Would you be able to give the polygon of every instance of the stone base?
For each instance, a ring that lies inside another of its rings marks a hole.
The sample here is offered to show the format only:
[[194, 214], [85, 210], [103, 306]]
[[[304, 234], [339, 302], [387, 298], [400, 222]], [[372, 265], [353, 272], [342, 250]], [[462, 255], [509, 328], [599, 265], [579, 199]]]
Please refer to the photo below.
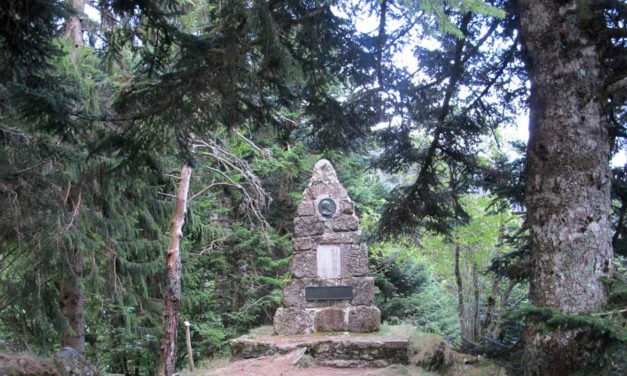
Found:
[[380, 310], [374, 306], [330, 306], [332, 307], [310, 308], [278, 308], [274, 317], [274, 333], [281, 335], [307, 334], [317, 332], [347, 331], [364, 333], [377, 331], [380, 326]]
[[336, 336], [326, 335], [303, 335], [286, 337], [276, 336], [262, 336], [253, 338], [241, 337], [230, 341], [231, 360], [245, 359], [289, 353], [300, 348], [306, 348], [306, 353], [312, 357], [315, 363], [319, 365], [343, 368], [383, 367], [395, 364], [409, 364], [409, 342], [406, 337], [392, 338], [385, 338], [370, 334], [345, 334]]
[[[329, 279], [315, 278], [295, 278], [288, 282], [284, 288], [282, 304], [283, 307], [306, 308], [319, 308], [331, 306], [372, 306], [374, 303], [374, 294], [375, 286], [373, 277], [363, 276], [361, 277], [353, 277]], [[330, 301], [307, 301], [305, 295], [305, 289], [309, 286], [351, 286], [353, 290], [353, 296], [350, 300]]]

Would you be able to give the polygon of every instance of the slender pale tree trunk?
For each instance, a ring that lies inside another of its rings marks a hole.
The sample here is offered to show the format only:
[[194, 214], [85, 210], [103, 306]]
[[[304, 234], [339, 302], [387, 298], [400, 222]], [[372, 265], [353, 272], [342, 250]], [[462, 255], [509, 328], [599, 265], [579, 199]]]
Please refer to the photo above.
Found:
[[[603, 80], [599, 45], [600, 30], [594, 30], [600, 15], [582, 7], [591, 2], [572, 0], [557, 1], [537, 0], [519, 0], [521, 38], [531, 85], [530, 132], [526, 178], [526, 202], [532, 242], [532, 273], [530, 281], [530, 298], [534, 305], [549, 307], [568, 313], [590, 312], [600, 309], [606, 301], [608, 291], [598, 278], [611, 272], [612, 251], [609, 218], [611, 178], [608, 159], [610, 145], [607, 126], [604, 120], [602, 90]], [[568, 375], [590, 359], [578, 331], [541, 332], [532, 327], [525, 334], [525, 353], [523, 359], [526, 375]]]
[[458, 314], [460, 326], [460, 332], [463, 337], [467, 337], [467, 326], [465, 318], [465, 314], [464, 299], [462, 279], [459, 263], [460, 259], [460, 248], [458, 244], [455, 247], [454, 262], [454, 270], [455, 274], [458, 293]]
[[472, 273], [472, 281], [473, 285], [474, 299], [472, 319], [472, 340], [476, 342], [479, 340], [480, 336], [480, 291], [478, 275], [478, 267], [476, 262], [473, 262], [471, 271]]
[[192, 168], [188, 164], [184, 164], [181, 171], [181, 175], [176, 198], [176, 203], [173, 214], [169, 247], [166, 256], [166, 283], [164, 295], [164, 332], [161, 341], [159, 358], [156, 375], [160, 376], [170, 376], [174, 374], [176, 358], [177, 334], [179, 318], [179, 312], [181, 292], [181, 277], [180, 244], [187, 206], [187, 200]]

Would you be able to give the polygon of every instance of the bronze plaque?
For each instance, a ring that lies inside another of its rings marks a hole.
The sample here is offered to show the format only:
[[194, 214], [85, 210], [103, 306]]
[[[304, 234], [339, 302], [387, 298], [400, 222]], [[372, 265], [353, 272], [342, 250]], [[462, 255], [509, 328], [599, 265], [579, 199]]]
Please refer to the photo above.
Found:
[[337, 209], [336, 203], [331, 199], [330, 198], [326, 198], [321, 200], [318, 204], [318, 210], [321, 215], [326, 218], [328, 218], [332, 217], [335, 213]]
[[352, 286], [309, 286], [305, 288], [305, 298], [307, 301], [328, 300], [338, 300], [351, 299], [353, 296], [353, 291]]

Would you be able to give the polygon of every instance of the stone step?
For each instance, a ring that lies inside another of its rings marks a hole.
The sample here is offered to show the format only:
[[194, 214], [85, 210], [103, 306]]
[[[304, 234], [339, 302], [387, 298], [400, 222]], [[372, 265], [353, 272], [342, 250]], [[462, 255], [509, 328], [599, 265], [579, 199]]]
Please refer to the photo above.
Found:
[[234, 339], [230, 341], [231, 360], [247, 359], [289, 353], [306, 347], [305, 353], [313, 358], [317, 365], [345, 368], [383, 367], [395, 364], [409, 364], [409, 340], [405, 337], [381, 337], [376, 335], [346, 334], [324, 334], [281, 336], [268, 335], [251, 337], [245, 336]]

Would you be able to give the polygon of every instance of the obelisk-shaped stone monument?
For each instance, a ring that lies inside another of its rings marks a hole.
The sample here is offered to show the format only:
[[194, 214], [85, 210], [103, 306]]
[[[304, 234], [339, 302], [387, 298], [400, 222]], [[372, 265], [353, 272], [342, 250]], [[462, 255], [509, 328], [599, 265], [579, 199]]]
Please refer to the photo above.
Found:
[[274, 317], [274, 326], [276, 334], [285, 335], [326, 331], [340, 331], [369, 332], [378, 330], [380, 323], [380, 311], [374, 305], [374, 279], [368, 275], [368, 253], [366, 245], [359, 243], [360, 233], [353, 203], [349, 197], [346, 190], [338, 180], [334, 169], [328, 160], [321, 160], [316, 163], [308, 188], [303, 193], [302, 202], [298, 207], [294, 225], [293, 244], [294, 252], [291, 268], [291, 281], [285, 286], [283, 300]]

